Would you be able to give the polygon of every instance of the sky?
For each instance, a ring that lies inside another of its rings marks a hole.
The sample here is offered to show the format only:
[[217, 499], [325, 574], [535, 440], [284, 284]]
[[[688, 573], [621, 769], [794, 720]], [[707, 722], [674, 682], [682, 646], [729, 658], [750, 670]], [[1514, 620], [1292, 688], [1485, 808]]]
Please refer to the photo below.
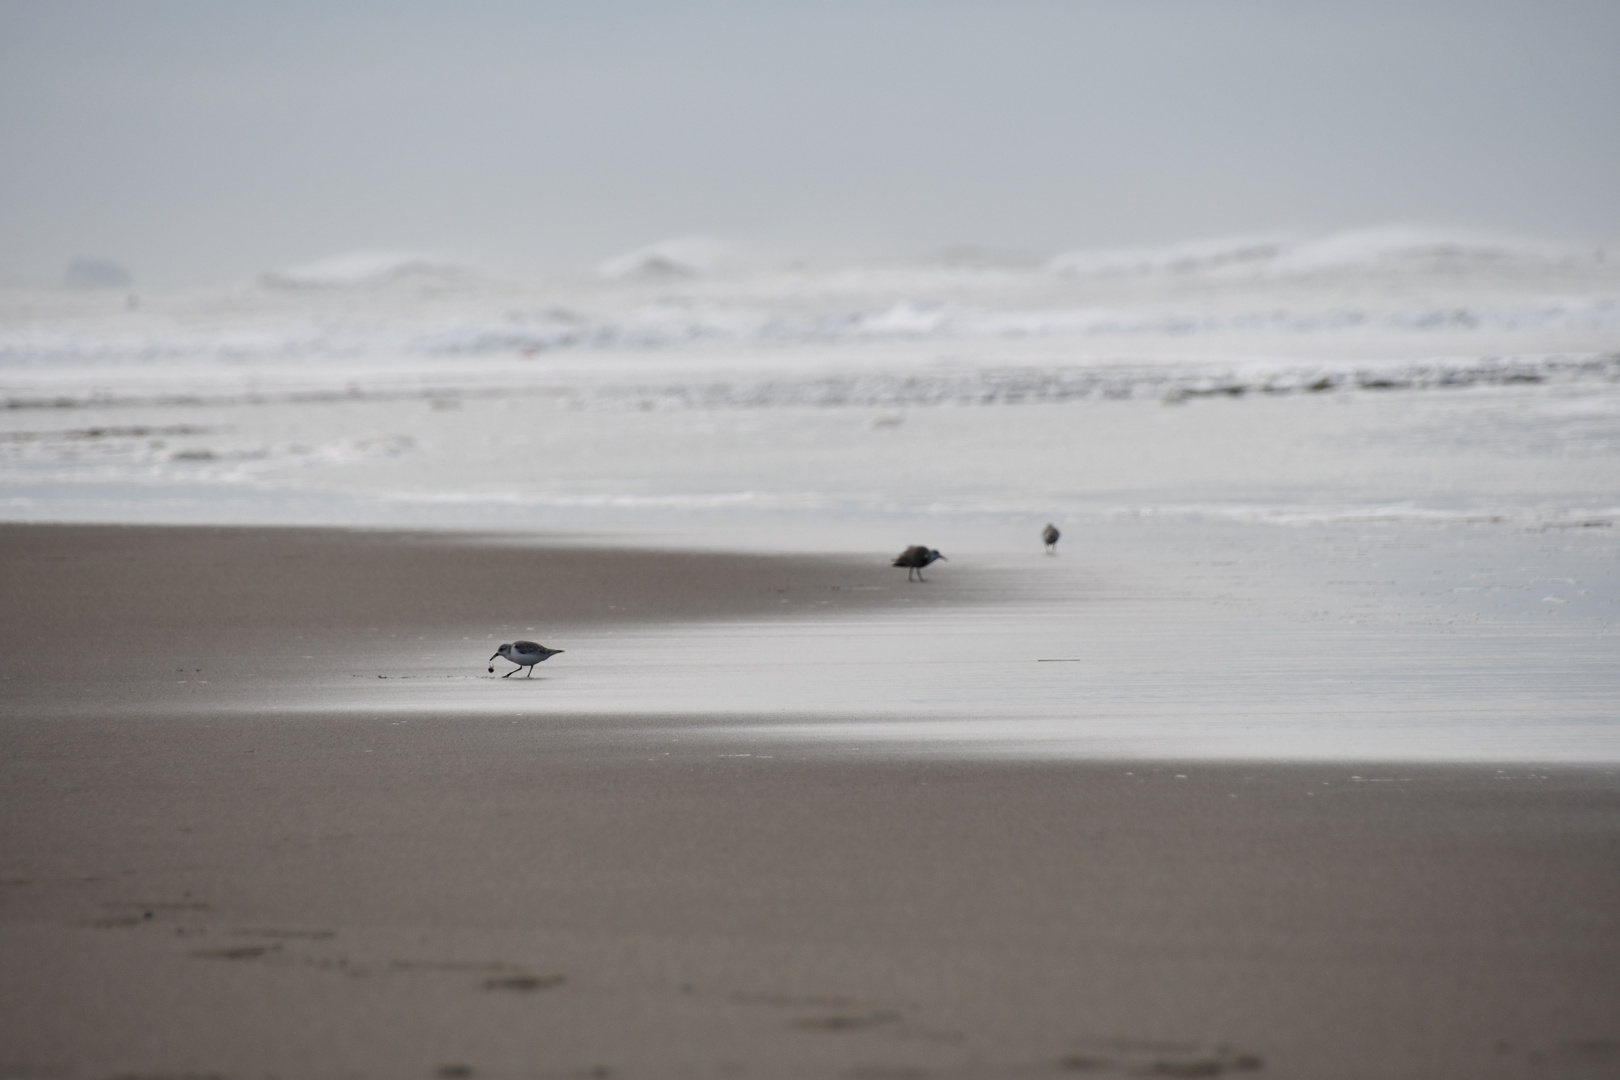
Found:
[[57, 280], [74, 257], [115, 259], [148, 285], [224, 281], [356, 250], [408, 250], [500, 268], [569, 273], [667, 236], [715, 235], [758, 250], [820, 259], [916, 254], [964, 244], [1040, 253], [1254, 234], [1315, 233], [1392, 223], [1603, 246], [1620, 240], [1620, 10], [1612, 0], [1421, 2], [1222, 0], [743, 2], [442, 3], [0, 0], [0, 277]]

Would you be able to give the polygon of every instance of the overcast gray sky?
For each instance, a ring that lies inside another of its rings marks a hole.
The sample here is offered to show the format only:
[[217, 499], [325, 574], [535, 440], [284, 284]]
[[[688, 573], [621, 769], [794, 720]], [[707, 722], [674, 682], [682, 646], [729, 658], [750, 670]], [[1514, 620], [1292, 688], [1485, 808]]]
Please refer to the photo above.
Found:
[[965, 243], [1043, 250], [1405, 222], [1604, 244], [1620, 238], [1620, 11], [1614, 0], [1458, 3], [1225, 0], [717, 3], [23, 2], [0, 0], [0, 275], [56, 278], [74, 255], [116, 258], [147, 283], [225, 279], [354, 249], [410, 249], [518, 267], [570, 270], [671, 234], [719, 234], [815, 255], [912, 252]]

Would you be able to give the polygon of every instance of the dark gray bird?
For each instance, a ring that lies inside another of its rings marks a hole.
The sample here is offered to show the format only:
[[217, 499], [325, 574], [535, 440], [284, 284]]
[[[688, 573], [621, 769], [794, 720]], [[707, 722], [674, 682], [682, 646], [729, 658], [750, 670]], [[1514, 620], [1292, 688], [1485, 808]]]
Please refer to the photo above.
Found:
[[526, 678], [532, 676], [533, 666], [565, 650], [548, 648], [535, 642], [521, 640], [511, 643], [502, 643], [490, 659], [489, 672], [494, 673], [493, 659], [503, 657], [520, 666], [505, 673], [502, 677], [508, 677], [520, 668], [527, 668]]
[[1060, 530], [1053, 523], [1048, 523], [1042, 531], [1041, 535], [1047, 554], [1055, 554], [1055, 547], [1061, 536]]
[[950, 561], [937, 550], [920, 545], [913, 545], [905, 549], [891, 564], [895, 567], [904, 567], [908, 569], [908, 582], [912, 580], [913, 573], [917, 581], [926, 581], [922, 576], [922, 569], [937, 560]]

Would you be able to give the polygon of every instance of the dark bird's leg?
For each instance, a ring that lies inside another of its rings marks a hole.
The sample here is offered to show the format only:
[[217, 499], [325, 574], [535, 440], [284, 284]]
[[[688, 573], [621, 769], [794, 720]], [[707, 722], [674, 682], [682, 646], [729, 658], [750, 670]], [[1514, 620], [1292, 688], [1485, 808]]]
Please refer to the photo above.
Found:
[[532, 673], [534, 669], [534, 665], [527, 665], [526, 679], [532, 677]]
[[504, 678], [508, 677], [515, 672], [519, 668], [514, 668], [500, 676]]

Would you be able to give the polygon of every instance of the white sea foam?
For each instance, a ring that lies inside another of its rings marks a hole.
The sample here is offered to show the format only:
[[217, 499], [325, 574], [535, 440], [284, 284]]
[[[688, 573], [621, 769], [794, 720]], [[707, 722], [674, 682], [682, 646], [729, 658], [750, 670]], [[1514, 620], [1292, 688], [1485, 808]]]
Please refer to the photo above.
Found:
[[478, 272], [423, 255], [397, 252], [355, 253], [267, 273], [256, 281], [219, 288], [143, 291], [139, 296], [53, 287], [0, 286], [0, 390], [28, 369], [202, 363], [277, 371], [306, 360], [495, 357], [639, 349], [754, 348], [909, 340], [981, 348], [1031, 340], [1073, 353], [1153, 347], [1168, 351], [1241, 351], [1261, 337], [1308, 358], [1348, 347], [1413, 355], [1435, 355], [1434, 338], [1460, 336], [1473, 357], [1569, 350], [1573, 339], [1595, 353], [1620, 343], [1620, 267], [1600, 254], [1385, 230], [1305, 240], [1220, 241], [1133, 252], [1075, 252], [1042, 265], [928, 260], [814, 268], [751, 269], [716, 241], [668, 241], [607, 261], [598, 278], [541, 280]]
[[376, 252], [351, 252], [308, 263], [267, 272], [260, 278], [264, 284], [274, 287], [348, 287], [383, 284], [412, 276], [443, 276], [458, 273], [459, 268], [449, 263], [416, 253], [392, 251]]
[[1601, 248], [1562, 246], [1447, 233], [1408, 227], [1385, 227], [1349, 231], [1319, 238], [1272, 236], [1221, 238], [1152, 248], [1076, 250], [1053, 257], [1046, 265], [1052, 272], [1069, 275], [1208, 276], [1276, 276], [1338, 272], [1377, 274], [1424, 272], [1516, 271], [1533, 274], [1551, 267], [1578, 267], [1604, 263], [1605, 253]]
[[[429, 318], [408, 311], [380, 317], [363, 312], [334, 317], [322, 312], [286, 314], [265, 303], [257, 313], [244, 303], [239, 325], [222, 327], [211, 318], [193, 323], [114, 321], [99, 326], [80, 318], [51, 323], [10, 321], [0, 328], [0, 373], [32, 365], [143, 363], [166, 360], [277, 361], [306, 357], [531, 355], [562, 350], [839, 343], [904, 338], [949, 343], [1037, 339], [1098, 344], [1109, 337], [1162, 338], [1168, 343], [1262, 334], [1301, 338], [1445, 333], [1575, 335], [1620, 340], [1620, 300], [1612, 296], [1548, 296], [1477, 302], [1405, 300], [1393, 303], [1336, 303], [1289, 308], [1261, 305], [1228, 309], [1087, 307], [1008, 310], [965, 306], [913, 297], [854, 304], [842, 310], [792, 311], [734, 301], [718, 303], [669, 299], [608, 311], [556, 306]], [[1498, 352], [1498, 343], [1480, 340], [1481, 352]], [[1527, 351], [1508, 341], [1506, 352]]]
[[[584, 279], [536, 279], [482, 272], [414, 253], [347, 254], [226, 287], [120, 293], [12, 284], [0, 288], [0, 487], [35, 516], [121, 483], [199, 516], [257, 499], [284, 510], [288, 492], [347, 502], [355, 516], [422, 517], [689, 513], [967, 516], [1175, 514], [1260, 523], [1496, 521], [1519, 527], [1610, 517], [1612, 460], [1620, 449], [1620, 268], [1589, 253], [1395, 229], [1310, 239], [1266, 238], [1064, 256], [1052, 261], [968, 256], [764, 270], [715, 240], [670, 240], [627, 254]], [[1263, 436], [1290, 453], [1276, 460], [1251, 443]], [[1405, 461], [1442, 461], [1410, 476]]]

